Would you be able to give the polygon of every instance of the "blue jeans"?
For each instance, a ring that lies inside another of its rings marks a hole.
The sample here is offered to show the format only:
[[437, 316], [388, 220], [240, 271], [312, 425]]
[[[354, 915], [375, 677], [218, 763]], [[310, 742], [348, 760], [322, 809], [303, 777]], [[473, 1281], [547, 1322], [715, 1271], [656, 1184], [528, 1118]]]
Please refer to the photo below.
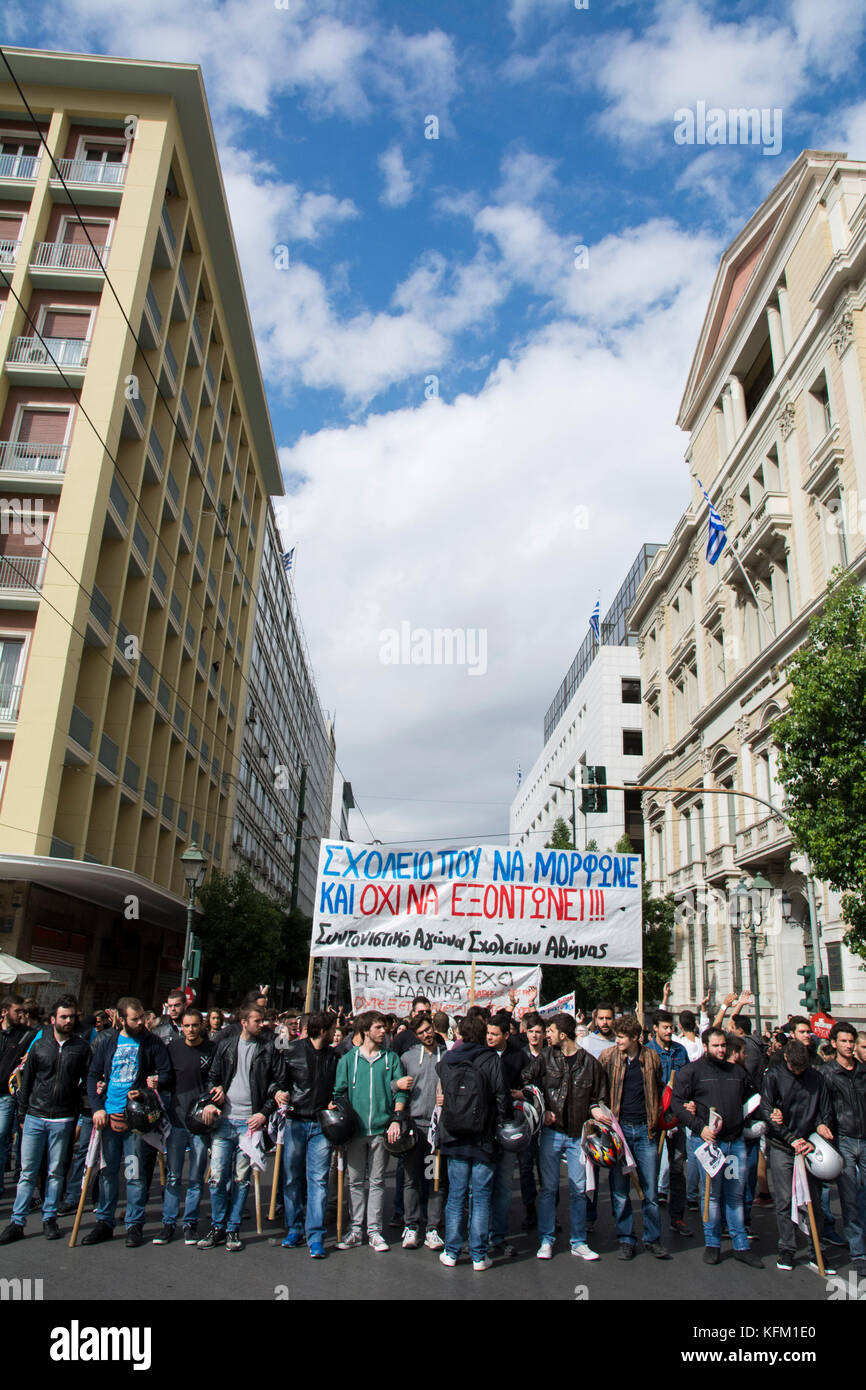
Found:
[[[67, 1175], [63, 1201], [77, 1206], [80, 1197], [88, 1149], [93, 1127], [92, 1118], [88, 1115], [80, 1115], [78, 1122], [78, 1135], [73, 1151], [72, 1162]], [[95, 1186], [98, 1182], [98, 1169], [93, 1180]]]
[[744, 1219], [746, 1227], [750, 1225], [752, 1208], [757, 1187], [758, 1165], [760, 1150], [760, 1140], [745, 1140], [746, 1154], [746, 1177], [744, 1191]]
[[838, 1237], [838, 1233], [836, 1227], [835, 1217], [831, 1210], [830, 1201], [830, 1185], [822, 1182], [820, 1189], [820, 1202], [824, 1217], [824, 1233], [834, 1237]]
[[700, 1205], [702, 1200], [702, 1179], [703, 1171], [701, 1167], [693, 1157], [693, 1151], [691, 1146], [689, 1134], [687, 1133], [688, 1162], [687, 1181], [687, 1202]]
[[840, 1136], [838, 1145], [843, 1161], [843, 1170], [837, 1181], [842, 1209], [843, 1226], [852, 1261], [866, 1259], [866, 1139]]
[[[657, 1141], [648, 1137], [646, 1125], [621, 1124], [623, 1134], [636, 1162], [638, 1179], [644, 1195], [642, 1204], [644, 1245], [659, 1243], [661, 1233], [657, 1191], [658, 1154]], [[611, 1172], [613, 1210], [619, 1243], [636, 1244], [631, 1198], [631, 1176], [618, 1164]]]
[[474, 1263], [483, 1260], [487, 1254], [492, 1189], [495, 1177], [495, 1164], [481, 1161], [447, 1157], [449, 1192], [445, 1215], [445, 1252], [454, 1259], [458, 1257], [466, 1236], [466, 1203], [471, 1194], [471, 1216], [469, 1230], [470, 1253]]
[[196, 1224], [199, 1218], [202, 1184], [207, 1165], [208, 1149], [205, 1137], [191, 1133], [184, 1127], [173, 1126], [166, 1145], [166, 1180], [163, 1199], [163, 1224], [173, 1226], [177, 1224], [182, 1188], [182, 1177], [185, 1154], [189, 1147], [188, 1184], [184, 1207], [183, 1225]]
[[97, 1221], [114, 1227], [118, 1193], [120, 1162], [123, 1157], [126, 1181], [126, 1198], [125, 1221], [127, 1228], [144, 1223], [146, 1204], [146, 1187], [143, 1174], [142, 1143], [139, 1135], [133, 1130], [123, 1134], [115, 1133], [107, 1123], [101, 1132], [102, 1153], [106, 1166], [100, 1170], [99, 1203], [95, 1213]]
[[246, 1120], [235, 1121], [228, 1117], [224, 1117], [215, 1123], [212, 1133], [210, 1190], [212, 1226], [233, 1232], [239, 1230], [249, 1189], [251, 1164], [250, 1159], [239, 1147], [239, 1138], [248, 1128]]
[[0, 1096], [0, 1194], [4, 1189], [4, 1180], [6, 1168], [13, 1142], [17, 1117], [17, 1097], [7, 1094]]
[[495, 1173], [491, 1199], [490, 1244], [495, 1245], [503, 1244], [509, 1232], [514, 1169], [517, 1155], [513, 1152], [504, 1151], [495, 1165]]
[[528, 1208], [536, 1203], [538, 1192], [536, 1180], [536, 1163], [538, 1156], [538, 1134], [534, 1134], [529, 1146], [517, 1154], [520, 1177], [521, 1196], [524, 1206]]
[[306, 1219], [303, 1227], [308, 1244], [313, 1241], [324, 1242], [326, 1225], [325, 1220], [330, 1164], [333, 1148], [324, 1135], [318, 1122], [287, 1118], [283, 1136], [283, 1156], [285, 1212], [288, 1234], [300, 1236], [302, 1230], [304, 1198], [304, 1177], [306, 1181]]
[[24, 1122], [21, 1150], [21, 1170], [11, 1222], [22, 1227], [26, 1222], [46, 1148], [48, 1152], [48, 1171], [42, 1208], [42, 1222], [56, 1219], [63, 1186], [64, 1175], [70, 1142], [74, 1133], [75, 1118], [61, 1123], [27, 1115]]
[[540, 1131], [539, 1149], [542, 1189], [538, 1202], [538, 1228], [539, 1244], [555, 1242], [555, 1198], [559, 1189], [561, 1157], [564, 1153], [567, 1161], [570, 1201], [570, 1242], [572, 1247], [586, 1243], [587, 1225], [586, 1171], [581, 1159], [581, 1141], [547, 1126]]
[[[750, 1247], [745, 1228], [744, 1203], [748, 1160], [745, 1141], [741, 1138], [734, 1141], [718, 1141], [716, 1145], [726, 1156], [726, 1163], [710, 1182], [709, 1221], [703, 1223], [706, 1247], [721, 1248], [722, 1209], [735, 1251], [747, 1251]], [[704, 1142], [699, 1135], [690, 1133], [688, 1138], [690, 1162], [694, 1162], [702, 1177], [700, 1202], [702, 1211], [706, 1177], [706, 1173], [694, 1157], [695, 1150]]]

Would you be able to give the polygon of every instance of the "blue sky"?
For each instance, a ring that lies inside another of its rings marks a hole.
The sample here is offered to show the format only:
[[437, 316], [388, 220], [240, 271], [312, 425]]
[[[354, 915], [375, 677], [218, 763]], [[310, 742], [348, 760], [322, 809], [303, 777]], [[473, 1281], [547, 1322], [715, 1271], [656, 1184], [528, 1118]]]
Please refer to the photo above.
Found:
[[[838, 149], [866, 157], [866, 97], [862, 83], [865, 10], [860, 0], [778, 0], [774, 4], [651, 3], [557, 0], [379, 0], [226, 0], [143, 0], [126, 7], [109, 0], [6, 0], [2, 32], [6, 43], [202, 63], [289, 497], [278, 508], [286, 543], [297, 545], [297, 589], [324, 705], [337, 713], [338, 756], [378, 837], [394, 840], [428, 836], [487, 838], [504, 829], [518, 758], [527, 772], [540, 750], [543, 713], [582, 639], [597, 592], [606, 607], [643, 540], [666, 540], [688, 498], [684, 441], [673, 423], [720, 253], [803, 147]], [[774, 158], [753, 145], [683, 146], [673, 139], [675, 110], [697, 104], [782, 109], [782, 149]], [[382, 663], [383, 633], [406, 623], [486, 632], [487, 671]], [[277, 245], [289, 247], [289, 269], [274, 268]], [[425, 139], [425, 118], [438, 117], [439, 139]], [[587, 507], [589, 528], [575, 527], [576, 507]], [[438, 399], [424, 398], [430, 376], [438, 378]], [[574, 265], [578, 245], [588, 247], [588, 265]]]

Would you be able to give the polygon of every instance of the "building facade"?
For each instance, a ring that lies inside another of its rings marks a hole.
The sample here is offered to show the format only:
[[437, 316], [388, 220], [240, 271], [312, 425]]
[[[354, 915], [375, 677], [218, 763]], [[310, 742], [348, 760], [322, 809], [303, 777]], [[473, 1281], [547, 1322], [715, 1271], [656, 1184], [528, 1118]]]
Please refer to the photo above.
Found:
[[[637, 851], [642, 852], [643, 830], [639, 792], [609, 792], [607, 812], [581, 814], [581, 784], [588, 781], [587, 767], [604, 766], [608, 782], [621, 786], [637, 783], [643, 756], [639, 659], [636, 634], [629, 629], [626, 617], [640, 582], [658, 547], [649, 543], [641, 549], [600, 626], [601, 645], [589, 631], [545, 715], [543, 751], [519, 788], [510, 809], [509, 842], [513, 847], [534, 850], [545, 845], [559, 816], [571, 826], [576, 803], [577, 845], [582, 848], [588, 839], [595, 839], [602, 849], [611, 849], [624, 832], [629, 834]], [[554, 782], [562, 783], [565, 789], [552, 786]]]
[[[795, 852], [781, 809], [771, 728], [786, 706], [786, 666], [807, 637], [808, 621], [822, 606], [832, 567], [847, 565], [862, 583], [866, 571], [866, 543], [859, 504], [866, 487], [866, 164], [832, 153], [804, 151], [723, 255], [677, 419], [689, 436], [690, 505], [645, 575], [628, 619], [639, 635], [645, 750], [640, 782], [684, 789], [645, 795], [643, 804], [648, 867], [655, 892], [675, 891], [679, 904], [673, 1001], [679, 1006], [757, 985], [763, 1020], [802, 1011], [797, 968], [810, 963], [830, 978], [833, 1012], [839, 1017], [866, 1018], [866, 976], [844, 945], [838, 897], [824, 884], [810, 884], [807, 862]], [[752, 935], [732, 911], [733, 891], [760, 872], [775, 890]], [[716, 564], [707, 563], [708, 510], [700, 480], [727, 527], [727, 544]], [[814, 931], [808, 897], [814, 888], [816, 914]]]
[[132, 988], [156, 998], [179, 979], [185, 911], [181, 850], [195, 840], [217, 868], [229, 862], [268, 495], [282, 493], [282, 482], [200, 70], [192, 67], [8, 49], [9, 61], [36, 117], [35, 128], [11, 81], [0, 82], [0, 494], [4, 523], [0, 531], [0, 947], [81, 974], [84, 1007]]

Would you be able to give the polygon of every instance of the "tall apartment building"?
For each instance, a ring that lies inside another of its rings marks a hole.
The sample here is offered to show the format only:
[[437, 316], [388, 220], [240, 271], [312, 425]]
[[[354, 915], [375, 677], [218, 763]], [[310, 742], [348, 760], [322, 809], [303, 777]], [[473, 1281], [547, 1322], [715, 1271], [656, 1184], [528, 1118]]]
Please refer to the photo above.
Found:
[[[672, 890], [695, 910], [680, 912], [674, 1002], [693, 1003], [709, 988], [717, 995], [752, 984], [747, 940], [730, 910], [732, 890], [759, 871], [776, 889], [774, 910], [756, 937], [762, 1015], [766, 1019], [800, 1011], [797, 968], [813, 962], [805, 860], [795, 854], [784, 818], [734, 793], [745, 790], [781, 806], [772, 739], [772, 726], [786, 706], [786, 666], [807, 637], [809, 618], [821, 609], [831, 568], [846, 564], [862, 583], [866, 570], [866, 544], [858, 501], [866, 493], [866, 166], [837, 153], [803, 152], [722, 256], [677, 420], [689, 436], [690, 504], [641, 583], [628, 621], [639, 632], [646, 754], [640, 781], [689, 790], [646, 795], [644, 813], [650, 871], [656, 892]], [[834, 1011], [839, 1017], [866, 1015], [866, 976], [843, 945], [838, 897], [818, 883], [819, 963], [830, 978]], [[715, 565], [707, 564], [708, 509], [696, 481], [700, 479], [727, 526], [728, 545]], [[751, 581], [757, 603], [733, 554], [734, 549]], [[730, 796], [705, 791], [710, 786], [730, 789]]]
[[[587, 782], [586, 766], [604, 766], [608, 782], [621, 786], [637, 783], [643, 756], [639, 659], [636, 634], [629, 629], [625, 618], [658, 545], [643, 545], [600, 626], [601, 646], [589, 631], [544, 718], [544, 748], [515, 796], [510, 809], [510, 845], [534, 851], [546, 843], [559, 816], [571, 826], [574, 806], [571, 789], [576, 789], [578, 848], [594, 837], [602, 848], [611, 848], [624, 832], [629, 834], [637, 851], [642, 852], [643, 836], [640, 792], [608, 792], [608, 811], [581, 816], [581, 782]], [[566, 791], [552, 787], [552, 782], [564, 783]]]
[[321, 837], [339, 837], [340, 819], [332, 820], [335, 748], [333, 727], [320, 708], [309, 656], [293, 593], [282, 560], [281, 543], [271, 504], [265, 514], [264, 548], [256, 595], [256, 608], [231, 848], [231, 867], [245, 863], [258, 887], [279, 900], [292, 899], [297, 821], [302, 816], [297, 882], [297, 907], [312, 917]]
[[152, 998], [179, 978], [186, 898], [179, 854], [194, 839], [218, 868], [229, 861], [258, 582], [270, 494], [282, 493], [282, 482], [200, 70], [196, 67], [9, 49], [7, 55], [37, 120], [35, 129], [12, 82], [0, 81], [0, 498], [6, 507], [0, 558], [0, 947], [52, 966], [52, 973], [81, 989], [85, 1007], [133, 987]]

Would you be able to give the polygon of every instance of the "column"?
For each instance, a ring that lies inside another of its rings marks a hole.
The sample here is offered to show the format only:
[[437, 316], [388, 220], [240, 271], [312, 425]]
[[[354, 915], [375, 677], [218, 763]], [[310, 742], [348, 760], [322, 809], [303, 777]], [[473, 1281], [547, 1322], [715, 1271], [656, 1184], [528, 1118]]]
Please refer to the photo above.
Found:
[[742, 384], [737, 376], [731, 375], [728, 380], [728, 385], [730, 392], [736, 438], [742, 433], [746, 426], [747, 420], [745, 397]]
[[767, 314], [774, 374], [778, 372], [783, 361], [785, 354], [781, 316], [777, 304], [771, 302], [767, 307]]

